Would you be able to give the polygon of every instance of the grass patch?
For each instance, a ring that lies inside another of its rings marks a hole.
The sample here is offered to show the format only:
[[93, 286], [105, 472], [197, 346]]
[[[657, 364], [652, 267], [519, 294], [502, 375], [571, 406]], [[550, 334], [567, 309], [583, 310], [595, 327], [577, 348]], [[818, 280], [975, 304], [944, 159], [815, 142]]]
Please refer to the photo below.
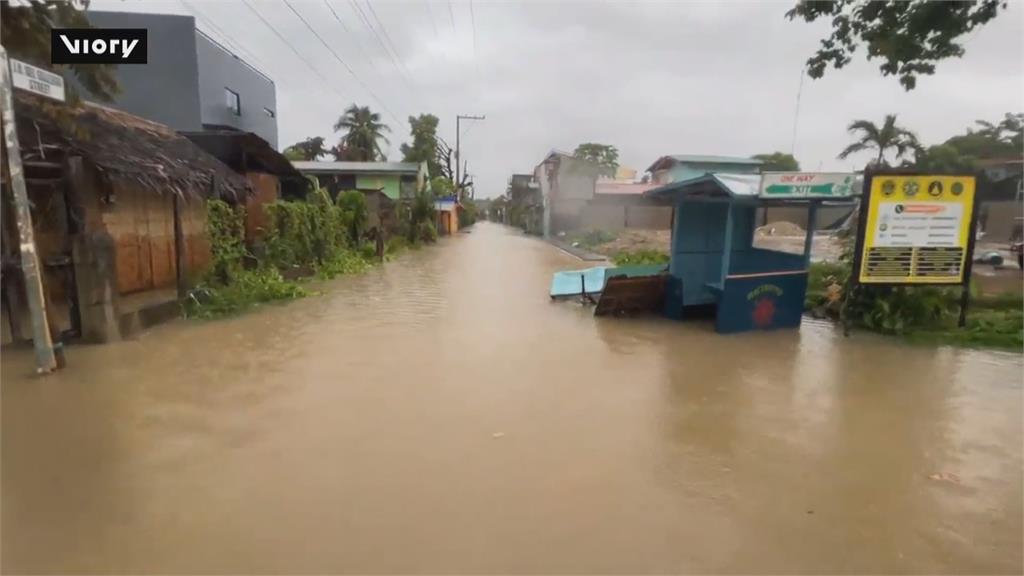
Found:
[[[959, 287], [942, 288], [922, 286], [918, 287], [863, 287], [856, 292], [847, 309], [848, 318], [851, 326], [875, 332], [903, 337], [911, 341], [931, 344], [997, 348], [1021, 351], [1024, 346], [1024, 295], [1015, 292], [996, 295], [979, 295], [972, 289], [965, 326], [961, 328], [956, 325], [959, 317], [961, 292]], [[843, 262], [812, 263], [810, 270], [805, 307], [813, 316], [838, 321], [843, 304], [843, 294], [850, 272], [850, 264]]]
[[669, 254], [651, 249], [642, 249], [634, 251], [625, 251], [617, 253], [613, 258], [613, 262], [618, 266], [631, 265], [660, 264], [668, 264], [670, 260]]
[[593, 229], [575, 232], [568, 235], [567, 239], [570, 244], [577, 244], [581, 247], [588, 249], [616, 240], [619, 236], [614, 232], [605, 230]]
[[230, 284], [219, 284], [203, 283], [192, 290], [184, 305], [185, 317], [200, 318], [213, 318], [240, 313], [263, 303], [304, 297], [308, 294], [302, 287], [293, 282], [284, 279], [276, 269], [266, 267], [254, 270], [245, 270], [235, 273]]

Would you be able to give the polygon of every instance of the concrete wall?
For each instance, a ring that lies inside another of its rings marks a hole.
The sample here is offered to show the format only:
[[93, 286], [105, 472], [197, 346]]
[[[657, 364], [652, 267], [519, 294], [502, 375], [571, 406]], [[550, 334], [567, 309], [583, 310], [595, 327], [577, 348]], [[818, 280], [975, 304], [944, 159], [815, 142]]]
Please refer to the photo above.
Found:
[[[195, 33], [195, 48], [198, 65], [198, 90], [200, 106], [201, 124], [228, 126], [259, 135], [276, 149], [278, 145], [276, 91], [273, 81], [201, 33]], [[225, 87], [239, 94], [240, 104], [240, 115], [236, 115], [227, 105]]]
[[640, 205], [633, 203], [618, 203], [593, 201], [587, 204], [581, 212], [578, 224], [579, 228], [612, 230], [626, 228], [656, 230], [667, 230], [671, 228], [672, 210], [671, 206], [660, 206]]
[[1004, 242], [1008, 240], [1013, 230], [1016, 218], [1024, 217], [1024, 203], [1019, 200], [1007, 200], [1005, 201], [988, 201], [982, 202], [979, 211], [979, 228], [985, 231], [984, 241], [995, 242]]
[[[787, 222], [795, 224], [806, 230], [808, 223], [808, 207], [772, 207], [759, 209], [755, 222], [757, 226], [779, 222]], [[826, 207], [819, 207], [817, 215], [816, 229], [823, 229], [835, 222], [848, 216], [852, 210], [852, 206], [836, 206]]]
[[68, 74], [67, 78], [77, 85], [83, 98], [114, 107], [167, 125], [176, 130], [193, 131], [202, 129], [198, 83], [195, 24], [193, 16], [89, 11], [85, 14], [94, 26], [102, 28], [148, 28], [148, 65], [122, 65], [117, 67], [116, 75], [122, 91], [112, 103], [99, 101], [74, 80], [74, 74]]

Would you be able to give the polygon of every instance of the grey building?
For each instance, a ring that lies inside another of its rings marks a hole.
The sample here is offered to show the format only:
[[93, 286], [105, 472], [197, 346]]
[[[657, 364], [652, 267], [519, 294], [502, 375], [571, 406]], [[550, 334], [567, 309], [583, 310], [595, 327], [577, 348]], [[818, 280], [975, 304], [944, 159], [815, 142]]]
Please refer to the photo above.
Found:
[[[167, 125], [176, 130], [193, 132], [208, 129], [218, 130], [231, 129], [255, 133], [277, 149], [276, 88], [271, 79], [233, 53], [198, 30], [192, 16], [116, 12], [90, 11], [86, 13], [91, 25], [101, 28], [146, 28], [148, 32], [148, 65], [120, 65], [116, 73], [122, 91], [114, 102], [105, 104]], [[91, 99], [88, 92], [78, 86], [85, 99]]]

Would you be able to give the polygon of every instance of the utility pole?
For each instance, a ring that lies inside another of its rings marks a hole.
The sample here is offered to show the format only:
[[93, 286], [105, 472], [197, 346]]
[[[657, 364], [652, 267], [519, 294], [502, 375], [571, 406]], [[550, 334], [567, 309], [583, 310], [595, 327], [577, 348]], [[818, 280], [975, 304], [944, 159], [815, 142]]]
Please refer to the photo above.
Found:
[[[47, 373], [53, 371], [57, 366], [47, 320], [45, 301], [29, 205], [14, 114], [12, 73], [6, 50], [0, 45], [0, 65], [2, 69], [0, 76], [0, 92], [2, 96], [2, 113], [4, 128], [4, 142], [6, 149], [16, 224], [19, 233], [20, 255], [20, 266], [24, 280], [31, 321], [36, 359], [37, 373]], [[15, 315], [19, 311], [10, 311]]]
[[485, 120], [486, 116], [484, 115], [479, 116], [471, 115], [457, 115], [456, 122], [456, 148], [455, 152], [456, 160], [456, 176], [455, 180], [456, 196], [458, 200], [460, 189], [460, 176], [461, 167], [460, 144], [460, 135], [461, 137], [460, 123], [462, 119], [471, 120]]

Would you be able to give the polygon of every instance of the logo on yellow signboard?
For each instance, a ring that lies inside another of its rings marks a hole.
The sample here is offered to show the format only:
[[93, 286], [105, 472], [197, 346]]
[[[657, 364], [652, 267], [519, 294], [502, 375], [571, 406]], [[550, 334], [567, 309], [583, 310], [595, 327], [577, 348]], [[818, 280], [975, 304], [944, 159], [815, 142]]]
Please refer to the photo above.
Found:
[[974, 176], [918, 175], [874, 175], [865, 207], [867, 218], [860, 247], [858, 281], [865, 284], [963, 284], [969, 244], [976, 182]]

